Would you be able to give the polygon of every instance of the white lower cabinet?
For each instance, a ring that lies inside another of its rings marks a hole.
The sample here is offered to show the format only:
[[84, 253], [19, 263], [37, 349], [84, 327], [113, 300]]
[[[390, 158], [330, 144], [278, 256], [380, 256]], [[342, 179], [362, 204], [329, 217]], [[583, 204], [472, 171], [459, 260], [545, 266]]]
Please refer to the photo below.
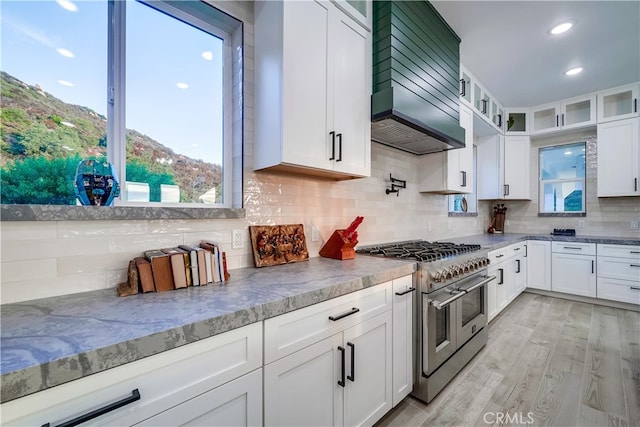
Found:
[[527, 263], [525, 255], [525, 247], [524, 243], [517, 243], [506, 247], [489, 252], [488, 256], [490, 260], [488, 271], [488, 276], [496, 276], [496, 280], [489, 282], [488, 287], [488, 304], [489, 322], [495, 317], [515, 299], [526, 287], [526, 279]]
[[552, 290], [558, 292], [591, 297], [596, 297], [596, 257], [595, 244], [591, 243], [559, 242], [552, 242]]
[[547, 290], [551, 290], [551, 241], [528, 240], [526, 243], [527, 275], [526, 285], [530, 288]]
[[412, 343], [413, 335], [413, 309], [415, 294], [415, 289], [412, 276], [406, 276], [402, 278], [393, 280], [393, 325], [392, 329], [393, 333], [392, 340], [393, 349], [392, 353], [393, 371], [393, 390], [392, 403], [394, 407], [398, 404], [412, 391], [413, 385], [413, 347]]
[[640, 246], [601, 244], [597, 244], [597, 298], [623, 302], [636, 304], [640, 304]]
[[371, 425], [391, 409], [391, 363], [392, 315], [390, 310], [303, 349], [295, 352], [264, 367], [264, 420], [266, 426], [310, 426]]
[[226, 426], [262, 426], [262, 369], [258, 369], [252, 372], [167, 410], [136, 425], [141, 426], [168, 426], [187, 425]]
[[[132, 402], [114, 410], [88, 420], [91, 425], [135, 425], [143, 422], [149, 425], [177, 425], [190, 424], [223, 425], [262, 425], [262, 401], [261, 397], [262, 379], [262, 322], [240, 328], [129, 363], [2, 404], [2, 425], [56, 425], [68, 422], [104, 406], [126, 398]], [[135, 400], [135, 390], [141, 398]]]

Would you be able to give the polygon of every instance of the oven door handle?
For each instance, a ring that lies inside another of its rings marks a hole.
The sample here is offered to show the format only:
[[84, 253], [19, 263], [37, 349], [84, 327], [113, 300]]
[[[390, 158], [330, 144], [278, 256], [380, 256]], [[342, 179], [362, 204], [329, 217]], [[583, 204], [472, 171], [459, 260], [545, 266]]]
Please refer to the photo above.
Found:
[[481, 282], [475, 284], [468, 288], [464, 289], [459, 289], [459, 290], [467, 292], [467, 293], [472, 291], [487, 284], [488, 283], [496, 279], [496, 276], [483, 276], [484, 281], [483, 279]]
[[444, 301], [440, 302], [436, 300], [430, 300], [429, 304], [439, 310], [443, 309], [444, 308], [454, 301], [466, 295], [466, 291], [455, 291], [453, 292], [458, 292], [452, 296], [453, 297], [447, 299]]

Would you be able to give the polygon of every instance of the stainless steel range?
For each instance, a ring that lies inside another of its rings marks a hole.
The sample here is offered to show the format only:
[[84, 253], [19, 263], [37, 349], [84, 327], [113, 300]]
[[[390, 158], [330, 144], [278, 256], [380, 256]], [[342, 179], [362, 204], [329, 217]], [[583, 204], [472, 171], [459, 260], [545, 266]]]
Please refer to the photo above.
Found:
[[475, 355], [487, 343], [487, 284], [496, 277], [487, 277], [488, 251], [481, 249], [480, 245], [471, 245], [415, 240], [387, 244], [358, 247], [357, 252], [378, 256], [399, 258], [418, 261], [418, 267], [414, 280], [416, 292], [414, 300], [414, 383], [413, 396], [427, 403], [431, 401]]

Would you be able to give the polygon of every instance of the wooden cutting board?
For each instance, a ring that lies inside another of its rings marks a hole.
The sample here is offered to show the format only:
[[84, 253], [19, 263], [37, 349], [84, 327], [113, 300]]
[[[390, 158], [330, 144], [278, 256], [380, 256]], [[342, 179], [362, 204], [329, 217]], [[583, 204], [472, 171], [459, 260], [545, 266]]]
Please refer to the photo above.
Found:
[[250, 236], [253, 252], [256, 267], [270, 266], [308, 260], [309, 257], [304, 232], [303, 224], [290, 224], [288, 225], [264, 226], [249, 226]]

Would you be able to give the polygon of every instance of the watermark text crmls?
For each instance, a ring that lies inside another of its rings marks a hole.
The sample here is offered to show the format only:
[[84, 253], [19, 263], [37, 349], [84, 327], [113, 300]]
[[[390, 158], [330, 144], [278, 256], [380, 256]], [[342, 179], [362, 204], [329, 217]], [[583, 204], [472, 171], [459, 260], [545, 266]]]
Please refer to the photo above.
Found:
[[483, 421], [488, 424], [498, 424], [502, 425], [506, 424], [529, 425], [534, 423], [533, 413], [531, 412], [526, 413], [526, 414], [519, 412], [511, 414], [507, 412], [486, 412], [483, 417]]

